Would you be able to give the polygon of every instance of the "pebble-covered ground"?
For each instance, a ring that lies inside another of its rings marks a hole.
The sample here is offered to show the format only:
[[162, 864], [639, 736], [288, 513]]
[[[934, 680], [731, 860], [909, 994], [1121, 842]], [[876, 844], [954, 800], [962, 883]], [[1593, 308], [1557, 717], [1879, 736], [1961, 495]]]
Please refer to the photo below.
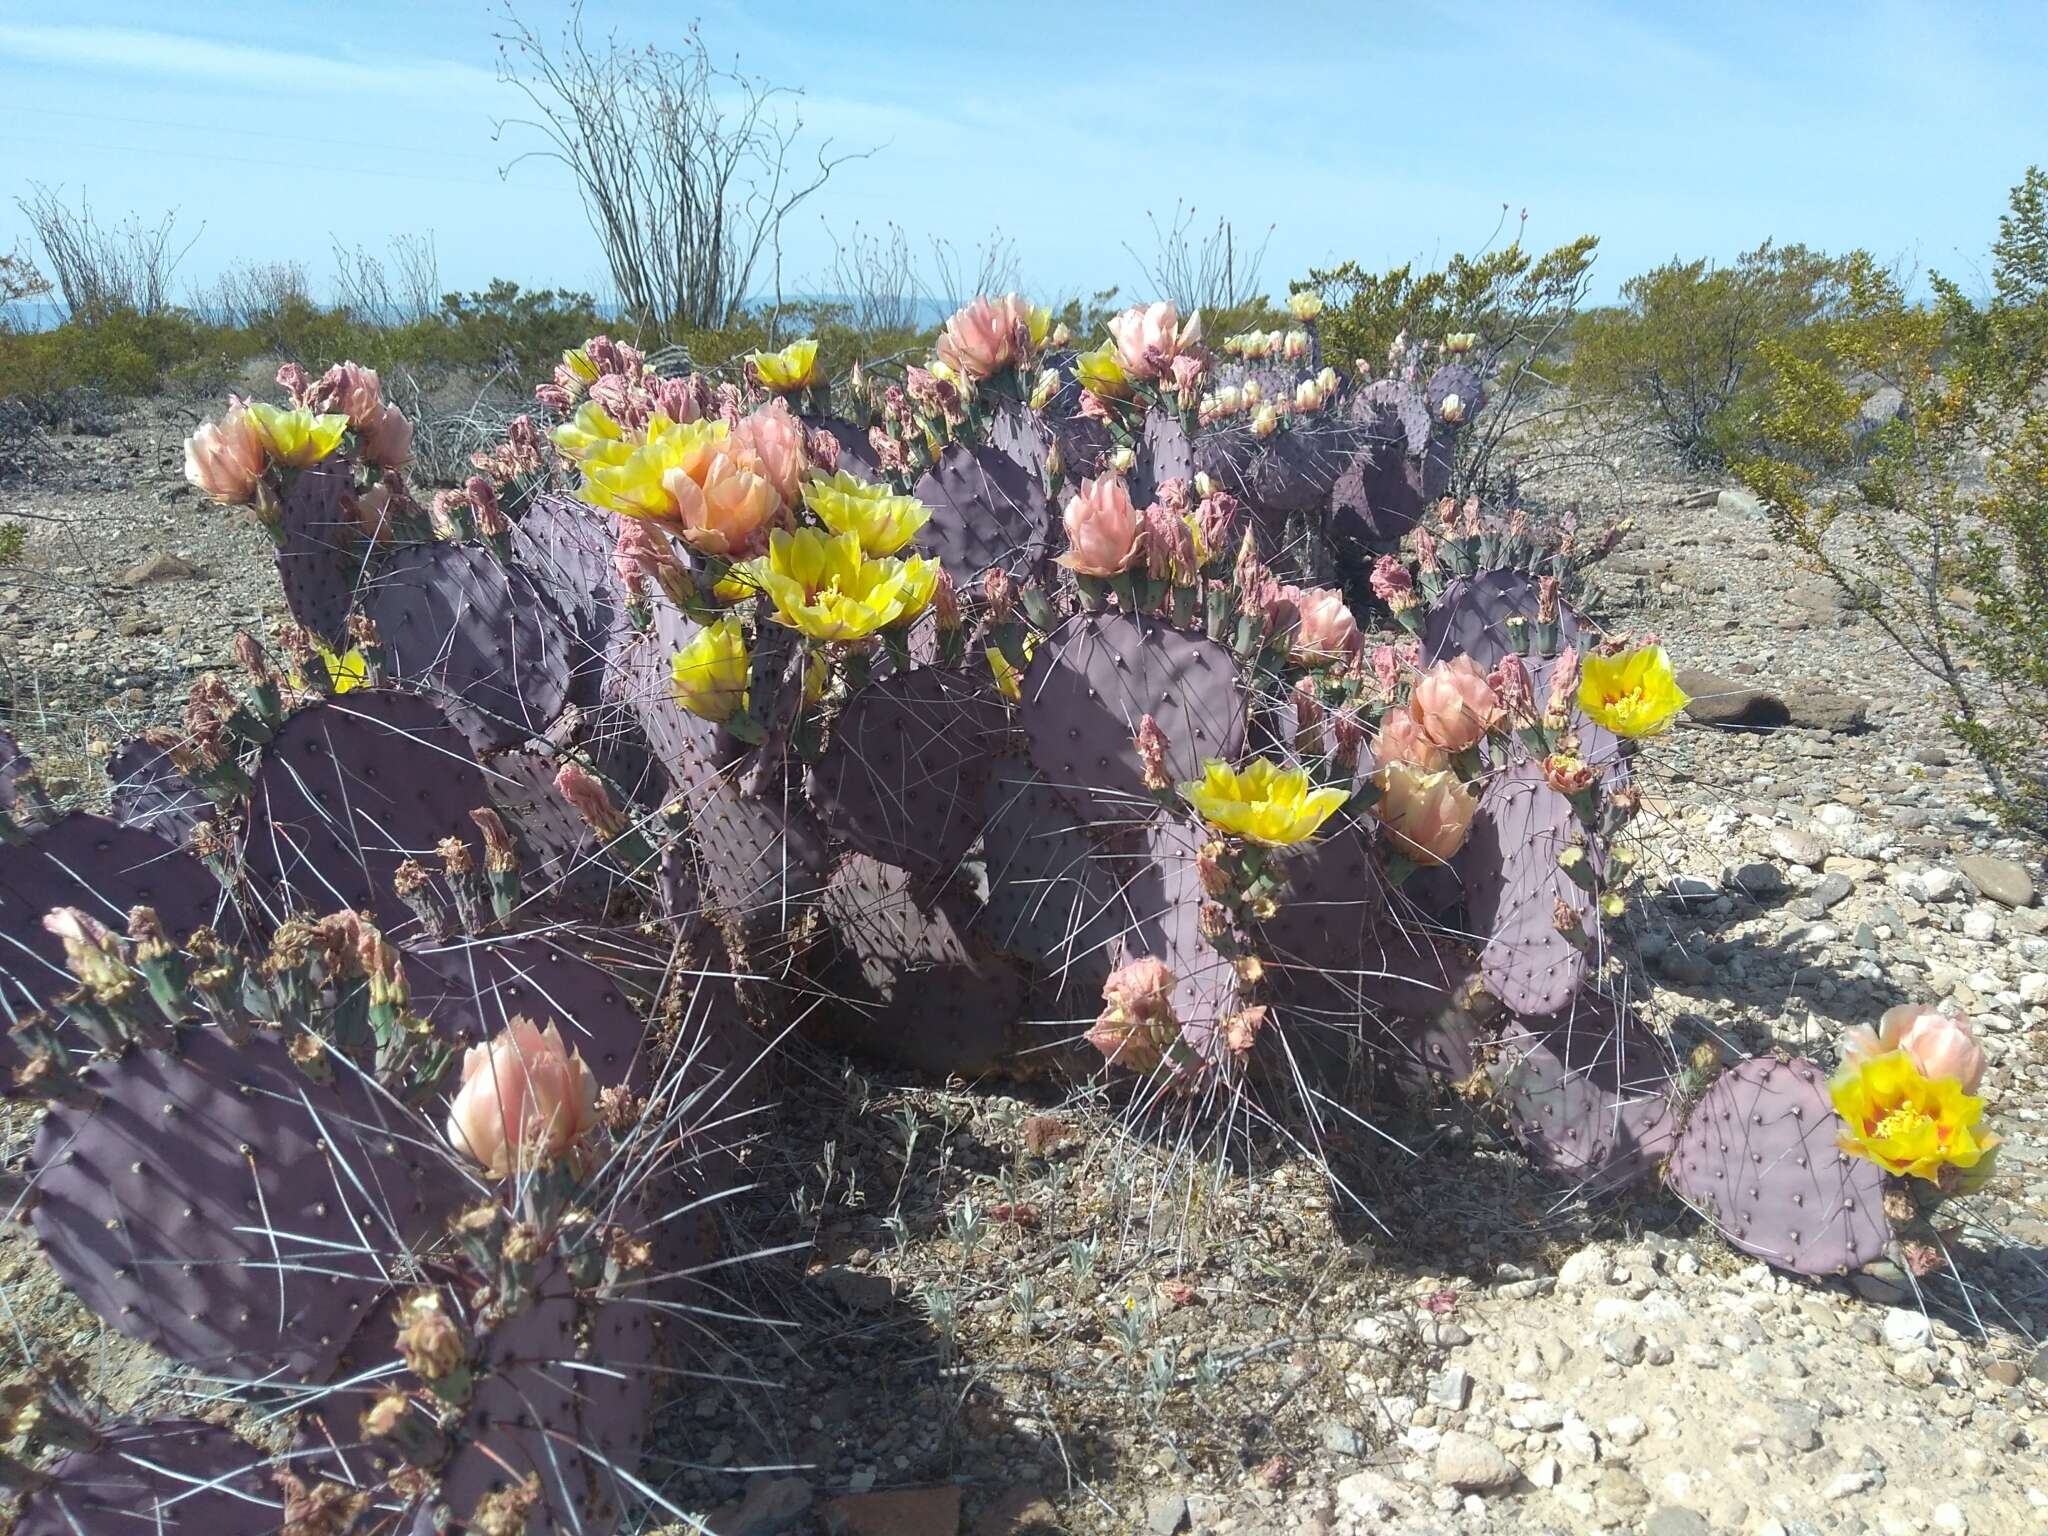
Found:
[[[1544, 489], [1636, 515], [1637, 528], [1599, 574], [1610, 624], [1657, 631], [1682, 665], [1712, 673], [1695, 721], [1652, 748], [1630, 970], [1635, 1001], [1680, 1040], [1831, 1055], [1839, 1030], [1905, 998], [1966, 1009], [1989, 1055], [2001, 1170], [1952, 1235], [1955, 1270], [1916, 1284], [1902, 1273], [1805, 1283], [1742, 1262], [1668, 1197], [1593, 1209], [1531, 1172], [1459, 1101], [1374, 1110], [1374, 1127], [1335, 1127], [1323, 1149], [1361, 1211], [1305, 1161], [1257, 1155], [1219, 1176], [1211, 1147], [1120, 1133], [1104, 1100], [1061, 1084], [904, 1085], [798, 1050], [735, 1231], [760, 1248], [803, 1247], [731, 1270], [734, 1301], [762, 1321], [708, 1323], [696, 1364], [736, 1381], [686, 1380], [662, 1424], [648, 1479], [726, 1536], [817, 1530], [991, 1536], [1020, 1531], [1485, 1532], [2004, 1533], [2048, 1529], [2048, 927], [2038, 852], [2004, 841], [1976, 801], [1983, 784], [1940, 729], [1941, 704], [1817, 578], [1796, 569], [1743, 498], [1636, 453], [1579, 467]], [[28, 555], [0, 571], [0, 699], [57, 790], [91, 794], [97, 752], [140, 724], [173, 718], [194, 672], [224, 665], [235, 628], [265, 630], [281, 613], [263, 536], [183, 489], [177, 451], [197, 412], [160, 403], [103, 437], [58, 437], [41, 478], [0, 484], [0, 515], [27, 522]], [[0, 1240], [0, 1276], [15, 1323], [87, 1353], [112, 1401], [169, 1400], [179, 1390], [53, 1290], [19, 1234]]]

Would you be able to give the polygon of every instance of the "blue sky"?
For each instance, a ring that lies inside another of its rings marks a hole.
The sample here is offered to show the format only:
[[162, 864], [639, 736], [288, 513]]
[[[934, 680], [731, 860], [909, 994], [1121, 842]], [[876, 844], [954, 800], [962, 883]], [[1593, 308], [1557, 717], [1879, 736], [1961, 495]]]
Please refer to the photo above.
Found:
[[[791, 291], [818, 288], [837, 233], [890, 221], [970, 247], [998, 226], [1015, 241], [1026, 285], [1049, 298], [1117, 283], [1132, 298], [1144, 284], [1125, 242], [1149, 252], [1148, 211], [1169, 217], [1178, 198], [1271, 240], [1263, 273], [1275, 291], [1311, 265], [1425, 259], [1485, 241], [1506, 206], [1529, 210], [1528, 240], [1547, 246], [1589, 230], [1603, 239], [1596, 298], [1671, 254], [1728, 257], [1767, 236], [1837, 249], [1859, 245], [1968, 278], [1978, 270], [2008, 189], [2048, 147], [2048, 6], [1555, 3], [1252, 4], [954, 0], [821, 4], [589, 0], [588, 28], [629, 42], [674, 41], [695, 13], [713, 50], [778, 83], [803, 86], [806, 141], [877, 152], [845, 167], [788, 228], [782, 269]], [[72, 10], [0, 0], [0, 250], [25, 232], [12, 200], [33, 179], [86, 193], [102, 215], [176, 207], [193, 243], [180, 279], [203, 282], [236, 260], [299, 259], [324, 291], [333, 237], [377, 247], [396, 232], [434, 232], [445, 286], [474, 286], [491, 276], [604, 290], [603, 264], [564, 170], [537, 160], [500, 171], [532, 139], [493, 126], [520, 102], [496, 77], [493, 11], [479, 0], [193, 0], [174, 6], [110, 0]], [[551, 33], [564, 6], [525, 0], [521, 14]]]

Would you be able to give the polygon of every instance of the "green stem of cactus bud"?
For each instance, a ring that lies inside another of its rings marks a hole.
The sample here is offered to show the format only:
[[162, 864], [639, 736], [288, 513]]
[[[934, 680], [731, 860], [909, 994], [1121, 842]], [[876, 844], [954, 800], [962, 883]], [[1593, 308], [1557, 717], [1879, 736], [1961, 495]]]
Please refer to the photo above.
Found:
[[1451, 768], [1461, 783], [1469, 785], [1477, 783], [1484, 773], [1484, 760], [1479, 748], [1475, 746], [1456, 753], [1451, 757]]
[[1102, 612], [1106, 606], [1108, 596], [1112, 589], [1110, 582], [1104, 578], [1088, 575], [1076, 575], [1076, 583], [1081, 610], [1092, 614]]
[[1175, 585], [1172, 590], [1172, 617], [1175, 627], [1185, 629], [1190, 627], [1195, 621], [1200, 589], [1196, 584]]
[[848, 693], [857, 691], [867, 685], [871, 671], [870, 650], [864, 645], [850, 645], [842, 648], [842, 664]]
[[58, 999], [57, 1003], [71, 1023], [81, 1031], [101, 1053], [115, 1057], [125, 1054], [129, 1044], [128, 1034], [105, 1006], [80, 990]]
[[658, 856], [653, 845], [637, 824], [630, 824], [604, 843], [604, 851], [609, 862], [624, 876], [630, 880], [645, 879], [658, 863]]
[[487, 867], [486, 875], [493, 911], [500, 923], [508, 923], [519, 904], [522, 894], [522, 887], [519, 869], [515, 866], [509, 868], [491, 869]]
[[1227, 582], [1217, 581], [1208, 586], [1204, 594], [1204, 627], [1207, 638], [1220, 644], [1229, 632], [1234, 610], [1234, 591]]
[[1019, 592], [1019, 598], [1027, 619], [1033, 627], [1041, 633], [1048, 633], [1060, 623], [1060, 616], [1042, 590], [1035, 585], [1022, 585]]
[[258, 710], [245, 705], [237, 707], [224, 723], [223, 730], [237, 752], [243, 747], [259, 747], [269, 742], [274, 734], [273, 724]]
[[1560, 640], [1560, 625], [1556, 619], [1540, 621], [1530, 626], [1535, 649], [1534, 654], [1549, 658], [1557, 654]]
[[472, 510], [466, 500], [456, 502], [447, 507], [446, 514], [456, 543], [470, 543], [476, 536]]
[[881, 640], [896, 673], [900, 674], [911, 670], [912, 660], [907, 630], [899, 626], [881, 631]]
[[1402, 854], [1390, 852], [1386, 860], [1385, 869], [1386, 877], [1390, 885], [1398, 888], [1421, 866], [1415, 861]]
[[162, 940], [139, 943], [135, 955], [136, 966], [142, 971], [153, 999], [168, 1023], [175, 1025], [182, 1022], [190, 1013], [189, 970], [183, 954]]
[[1147, 610], [1150, 605], [1143, 600], [1148, 582], [1129, 569], [1110, 579], [1110, 588], [1116, 595], [1120, 608], [1126, 615], [1135, 616]]
[[1553, 748], [1549, 733], [1540, 725], [1524, 726], [1517, 734], [1525, 748], [1531, 756], [1539, 761], [1551, 755]]
[[939, 661], [942, 666], [949, 668], [959, 668], [964, 662], [967, 637], [967, 630], [965, 624], [956, 624], [949, 628], [942, 628], [937, 631], [937, 644]]
[[311, 1082], [317, 1085], [326, 1085], [332, 1081], [333, 1069], [325, 1044], [318, 1036], [306, 1029], [287, 1032], [286, 1053], [296, 1068]]

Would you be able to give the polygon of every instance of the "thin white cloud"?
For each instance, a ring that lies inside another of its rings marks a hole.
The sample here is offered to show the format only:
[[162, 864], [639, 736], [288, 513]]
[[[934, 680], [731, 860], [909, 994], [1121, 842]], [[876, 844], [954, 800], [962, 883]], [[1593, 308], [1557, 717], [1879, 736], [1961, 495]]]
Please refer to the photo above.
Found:
[[494, 72], [456, 61], [394, 58], [357, 62], [314, 53], [211, 40], [167, 31], [121, 27], [0, 23], [0, 56], [37, 64], [221, 83], [256, 89], [289, 89], [296, 93], [325, 90], [351, 95], [443, 98], [456, 92], [500, 95]]

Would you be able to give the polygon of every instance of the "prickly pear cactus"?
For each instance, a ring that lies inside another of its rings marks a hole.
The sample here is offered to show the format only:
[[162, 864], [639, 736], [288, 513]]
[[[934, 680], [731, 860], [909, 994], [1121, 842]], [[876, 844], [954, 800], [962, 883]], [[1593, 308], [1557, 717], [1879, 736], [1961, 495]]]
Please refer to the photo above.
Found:
[[1840, 1274], [1863, 1266], [1885, 1255], [1892, 1236], [1884, 1207], [1885, 1175], [1877, 1164], [1844, 1152], [1837, 1142], [1843, 1127], [1828, 1097], [1825, 1074], [1809, 1060], [1758, 1058], [1737, 1064], [1716, 1078], [1694, 1109], [1672, 1151], [1667, 1178], [1672, 1189], [1711, 1220], [1733, 1246], [1783, 1269], [1810, 1275]]

